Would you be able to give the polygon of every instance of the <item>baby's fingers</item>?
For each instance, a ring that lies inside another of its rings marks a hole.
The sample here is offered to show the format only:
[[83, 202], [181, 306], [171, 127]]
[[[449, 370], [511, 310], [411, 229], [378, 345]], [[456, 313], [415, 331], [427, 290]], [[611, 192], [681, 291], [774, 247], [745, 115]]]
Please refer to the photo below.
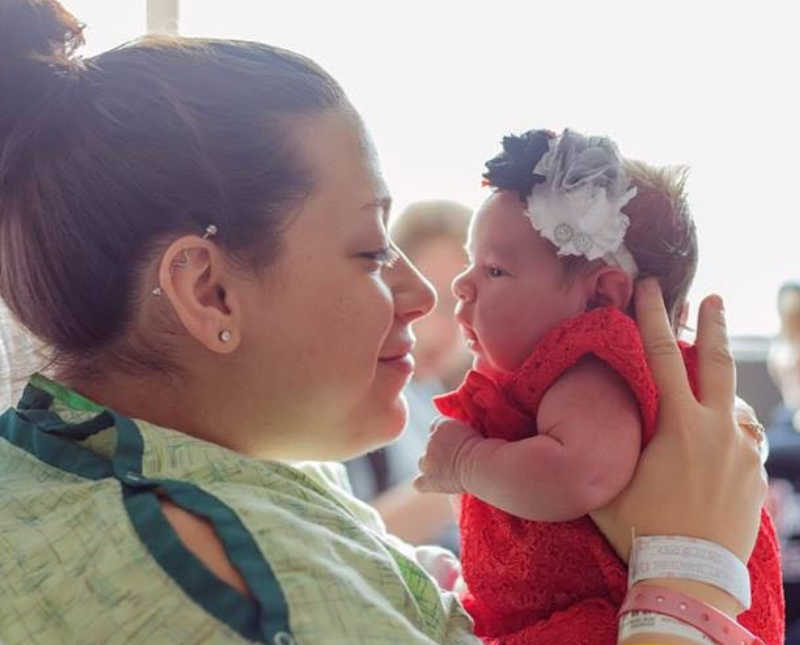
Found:
[[420, 476], [415, 480], [414, 485], [418, 490], [425, 492], [458, 493], [463, 491], [459, 474], [459, 456], [463, 448], [468, 441], [480, 438], [479, 434], [472, 428], [452, 419], [440, 418], [432, 423], [431, 432], [425, 453], [420, 459], [419, 464]]

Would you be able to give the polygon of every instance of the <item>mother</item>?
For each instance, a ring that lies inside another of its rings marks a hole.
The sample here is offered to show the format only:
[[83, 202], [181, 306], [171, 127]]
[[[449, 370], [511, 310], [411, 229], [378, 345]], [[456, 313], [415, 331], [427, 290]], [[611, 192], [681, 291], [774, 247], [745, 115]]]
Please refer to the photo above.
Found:
[[[304, 57], [261, 44], [231, 41], [145, 39], [82, 62], [70, 55], [81, 42], [81, 26], [53, 0], [0, 0], [0, 293], [21, 322], [53, 349], [55, 381], [34, 375], [18, 406], [1, 417], [0, 464], [0, 638], [5, 642], [243, 642], [444, 643], [473, 642], [468, 621], [453, 594], [440, 590], [414, 561], [414, 550], [385, 534], [378, 519], [349, 496], [338, 469], [300, 460], [337, 460], [374, 448], [400, 433], [407, 413], [400, 393], [412, 370], [410, 324], [431, 309], [435, 294], [386, 236], [389, 196], [371, 143], [357, 113], [332, 77]], [[756, 449], [731, 420], [733, 380], [719, 299], [707, 300], [699, 322], [705, 402], [691, 399], [654, 285], [640, 292], [640, 320], [666, 400], [659, 436], [649, 447], [630, 489], [599, 520], [623, 557], [632, 525], [642, 534], [680, 533], [715, 539], [745, 559], [753, 543], [763, 488]], [[707, 587], [677, 581], [674, 585], [733, 614], [732, 599]]]

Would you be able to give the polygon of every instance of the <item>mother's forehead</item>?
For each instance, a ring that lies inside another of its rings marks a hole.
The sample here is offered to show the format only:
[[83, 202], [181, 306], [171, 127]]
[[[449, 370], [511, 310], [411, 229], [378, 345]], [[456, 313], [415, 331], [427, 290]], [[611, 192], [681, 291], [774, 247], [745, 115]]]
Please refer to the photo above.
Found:
[[338, 183], [360, 181], [375, 184], [377, 189], [383, 185], [378, 158], [368, 134], [364, 129], [361, 121], [348, 110], [337, 109], [314, 115], [293, 118], [290, 123], [290, 143], [295, 145], [300, 156], [317, 183]]

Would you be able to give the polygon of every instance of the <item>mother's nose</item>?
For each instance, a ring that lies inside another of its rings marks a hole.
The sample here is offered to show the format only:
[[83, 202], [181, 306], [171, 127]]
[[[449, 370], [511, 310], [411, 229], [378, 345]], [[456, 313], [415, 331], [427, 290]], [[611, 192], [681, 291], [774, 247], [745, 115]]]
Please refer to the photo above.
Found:
[[405, 258], [403, 258], [403, 266], [399, 268], [402, 276], [394, 286], [395, 310], [397, 317], [409, 323], [430, 313], [436, 305], [437, 299], [436, 291], [429, 281], [420, 273], [418, 269]]

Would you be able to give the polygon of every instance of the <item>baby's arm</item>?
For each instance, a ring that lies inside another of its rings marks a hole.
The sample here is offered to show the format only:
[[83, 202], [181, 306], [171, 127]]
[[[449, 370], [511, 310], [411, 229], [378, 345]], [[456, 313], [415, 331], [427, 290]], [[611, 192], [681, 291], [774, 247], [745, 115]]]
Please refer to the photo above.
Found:
[[[604, 505], [621, 491], [633, 475], [641, 446], [641, 419], [636, 402], [628, 387], [616, 373], [599, 360], [588, 359], [568, 371], [548, 390], [539, 407], [537, 422], [539, 435], [515, 442], [483, 438], [478, 435], [466, 437], [461, 442], [442, 436], [438, 446], [435, 432], [425, 459], [434, 458], [437, 463], [427, 465], [429, 472], [423, 471], [423, 478], [434, 472], [447, 481], [447, 469], [453, 471], [450, 481], [455, 481], [461, 489], [516, 516], [539, 521], [564, 521], [574, 519]], [[436, 486], [423, 486], [434, 491]]]

